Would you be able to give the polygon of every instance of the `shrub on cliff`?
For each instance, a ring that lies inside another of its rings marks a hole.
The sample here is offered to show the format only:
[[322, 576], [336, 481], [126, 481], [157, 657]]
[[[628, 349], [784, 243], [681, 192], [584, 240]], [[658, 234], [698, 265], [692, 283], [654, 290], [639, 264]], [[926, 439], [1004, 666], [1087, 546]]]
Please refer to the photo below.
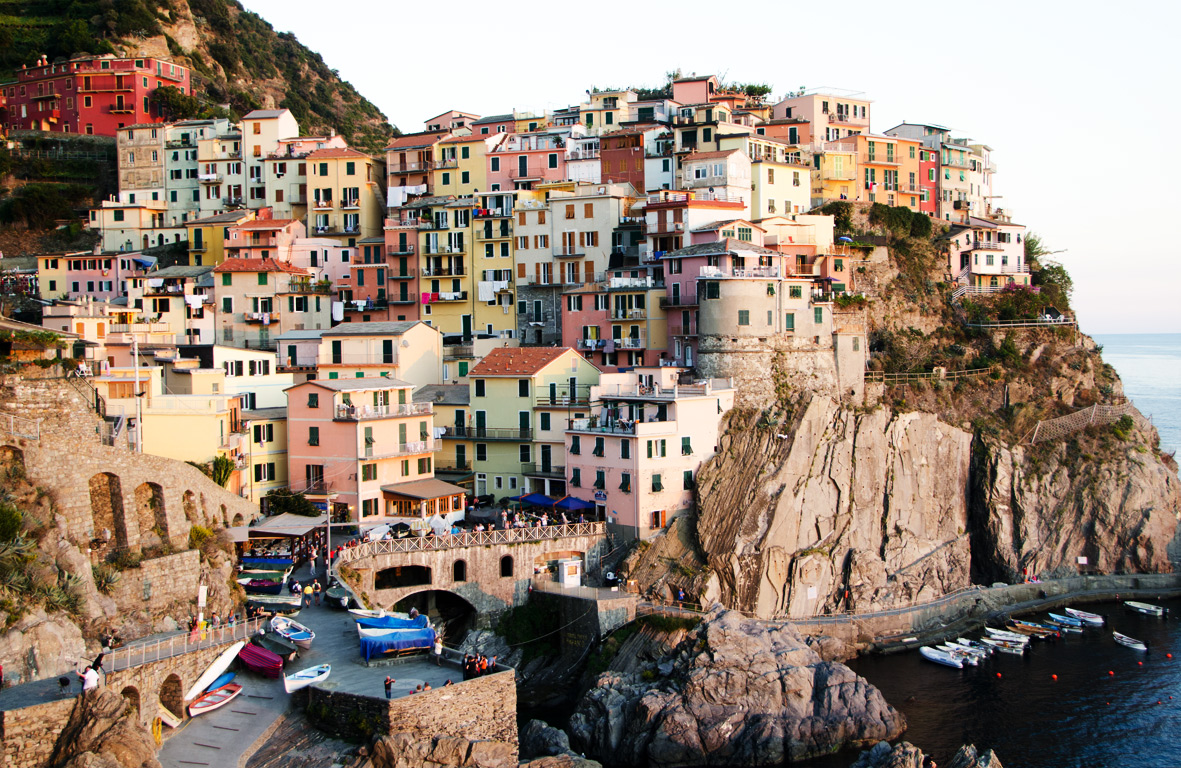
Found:
[[195, 525], [190, 528], [189, 539], [190, 548], [195, 549], [200, 549], [207, 539], [212, 536], [212, 531], [206, 527]]
[[266, 509], [268, 515], [275, 515], [289, 513], [312, 517], [318, 516], [323, 513], [309, 500], [303, 494], [284, 488], [271, 490], [265, 495]]

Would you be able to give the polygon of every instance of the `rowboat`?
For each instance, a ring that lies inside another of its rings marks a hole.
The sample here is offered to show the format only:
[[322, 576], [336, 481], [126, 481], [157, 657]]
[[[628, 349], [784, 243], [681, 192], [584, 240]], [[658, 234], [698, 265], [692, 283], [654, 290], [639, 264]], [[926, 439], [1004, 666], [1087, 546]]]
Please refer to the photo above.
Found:
[[1025, 634], [1040, 638], [1045, 638], [1058, 635], [1057, 629], [1038, 623], [1011, 619], [1009, 625], [1014, 632]]
[[342, 608], [347, 608], [349, 602], [351, 598], [351, 594], [345, 587], [330, 587], [325, 593], [326, 597], [333, 604], [338, 605]]
[[189, 714], [193, 717], [212, 711], [224, 705], [241, 693], [242, 685], [234, 683], [230, 683], [200, 697], [189, 706]]
[[1164, 608], [1151, 604], [1133, 601], [1125, 601], [1124, 605], [1128, 608], [1143, 614], [1158, 617], [1163, 617], [1167, 611]]
[[1061, 633], [1076, 634], [1083, 634], [1083, 629], [1079, 626], [1060, 623], [1054, 620], [1049, 620], [1045, 623]]
[[206, 688], [204, 692], [207, 693], [222, 687], [232, 682], [236, 675], [232, 672], [225, 672], [217, 678]]
[[963, 668], [963, 660], [949, 653], [927, 646], [922, 646], [920, 650], [921, 655], [926, 659], [935, 663], [959, 669]]
[[942, 651], [961, 661], [961, 663], [971, 666], [977, 666], [981, 658], [969, 652], [966, 648], [953, 644], [940, 644], [935, 646], [936, 650]]
[[304, 649], [310, 649], [311, 644], [315, 637], [315, 633], [305, 626], [287, 617], [275, 616], [270, 621], [271, 629], [285, 639]]
[[283, 661], [278, 655], [257, 645], [251, 644], [242, 648], [238, 656], [246, 667], [265, 676], [277, 679], [281, 673]]
[[320, 682], [328, 677], [331, 671], [331, 666], [327, 664], [317, 666], [302, 670], [291, 675], [284, 675], [284, 685], [287, 692], [290, 693], [317, 682]]
[[250, 595], [247, 600], [248, 604], [258, 609], [271, 613], [297, 614], [302, 607], [302, 595], [286, 595]]
[[244, 588], [247, 593], [253, 594], [280, 595], [284, 587], [283, 583], [264, 579], [239, 579], [239, 582]]
[[182, 720], [161, 704], [158, 709], [157, 715], [163, 724], [168, 726], [171, 728], [176, 728], [181, 724]]
[[277, 655], [286, 662], [292, 661], [297, 655], [298, 649], [295, 644], [284, 639], [280, 636], [272, 632], [255, 634], [251, 639], [252, 643], [269, 651]]
[[238, 641], [224, 650], [197, 679], [184, 696], [184, 701], [188, 701], [196, 698], [210, 687], [213, 682], [226, 671], [235, 658], [246, 644], [245, 641]]
[[958, 637], [954, 642], [963, 647], [974, 649], [981, 651], [986, 655], [991, 655], [995, 649], [995, 648], [980, 641], [971, 640], [963, 637]]
[[362, 618], [380, 618], [388, 616], [395, 616], [408, 618], [408, 614], [388, 612], [383, 609], [372, 610], [366, 609], [349, 609], [349, 613]]
[[1129, 636], [1124, 635], [1118, 632], [1113, 632], [1113, 637], [1117, 643], [1133, 649], [1147, 651], [1147, 645], [1143, 642]]
[[1103, 617], [1097, 614], [1067, 607], [1064, 611], [1071, 616], [1077, 618], [1090, 625], [1101, 626], [1104, 622]]
[[1027, 644], [990, 638], [982, 638], [981, 642], [994, 647], [996, 651], [1003, 653], [1014, 655], [1023, 655], [1028, 647]]
[[1082, 619], [1074, 616], [1049, 612], [1049, 618], [1061, 624], [1079, 627], [1082, 627], [1084, 623]]
[[999, 640], [1003, 640], [1025, 644], [1029, 641], [1029, 636], [1005, 630], [997, 629], [990, 627], [985, 627], [986, 633], [992, 638]]

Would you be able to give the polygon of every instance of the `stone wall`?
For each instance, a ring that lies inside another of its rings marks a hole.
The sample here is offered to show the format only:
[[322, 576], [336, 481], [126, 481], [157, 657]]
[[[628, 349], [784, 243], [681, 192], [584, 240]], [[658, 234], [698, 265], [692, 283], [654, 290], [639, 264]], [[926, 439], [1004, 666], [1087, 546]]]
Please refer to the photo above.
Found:
[[821, 338], [825, 345], [814, 345], [802, 337], [775, 334], [764, 337], [744, 338], [700, 336], [696, 371], [704, 378], [732, 378], [737, 391], [736, 406], [762, 409], [773, 405], [782, 397], [791, 398], [805, 391], [822, 393], [840, 398], [840, 386], [831, 334]]
[[0, 711], [0, 752], [3, 756], [2, 764], [8, 768], [41, 768], [46, 765], [54, 750], [57, 734], [66, 723], [75, 704], [76, 696], [70, 696], [60, 700], [43, 703], [21, 709]]
[[201, 581], [200, 551], [190, 550], [168, 556], [142, 561], [139, 567], [124, 569], [112, 593], [120, 611], [129, 612], [147, 610], [155, 615], [168, 611], [178, 602], [191, 603], [196, 600], [196, 587]]
[[[526, 301], [527, 314], [517, 316], [518, 336], [522, 345], [548, 344], [550, 339], [560, 339], [562, 331], [561, 318], [561, 303], [562, 299], [560, 286], [537, 286], [517, 285], [517, 302]], [[541, 301], [541, 318], [534, 317], [534, 301]], [[542, 341], [537, 340], [540, 331]], [[562, 265], [554, 265], [556, 270]], [[533, 325], [540, 321], [543, 325]]]
[[307, 715], [310, 721], [318, 727], [336, 735], [351, 738], [369, 738], [375, 734], [412, 733], [423, 737], [450, 736], [473, 740], [488, 740], [510, 743], [514, 748], [513, 761], [515, 765], [518, 739], [516, 717], [516, 691], [514, 670], [507, 669], [502, 672], [391, 700], [331, 690], [329, 686], [313, 686], [308, 689]]
[[130, 700], [139, 710], [139, 721], [144, 725], [149, 725], [156, 716], [161, 703], [172, 703], [173, 713], [183, 720], [189, 719], [187, 712], [178, 704], [183, 694], [224, 650], [231, 643], [223, 643], [176, 656], [109, 673], [104, 680], [105, 687], [120, 693]]
[[577, 655], [589, 645], [619, 627], [635, 619], [637, 599], [622, 592], [617, 600], [599, 600], [592, 596], [583, 597], [572, 591], [552, 592], [535, 590], [530, 598], [545, 607], [547, 611], [556, 614], [562, 630], [560, 634], [563, 653]]

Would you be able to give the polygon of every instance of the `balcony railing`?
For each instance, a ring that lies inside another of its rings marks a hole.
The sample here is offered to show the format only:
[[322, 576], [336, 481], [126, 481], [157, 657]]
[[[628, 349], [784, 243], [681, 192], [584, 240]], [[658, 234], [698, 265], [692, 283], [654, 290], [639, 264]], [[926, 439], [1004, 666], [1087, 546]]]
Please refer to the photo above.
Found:
[[245, 322], [249, 324], [268, 324], [279, 323], [280, 312], [246, 312], [244, 315]]
[[572, 396], [567, 392], [560, 392], [555, 394], [545, 393], [538, 394], [535, 398], [535, 405], [539, 407], [552, 407], [556, 408], [567, 407], [585, 406], [589, 405], [590, 400], [589, 393], [589, 387], [584, 391], [576, 391]]
[[1004, 250], [1005, 244], [998, 242], [986, 241], [974, 239], [971, 246], [971, 250], [987, 250], [1000, 251]]
[[387, 251], [387, 255], [391, 256], [410, 255], [414, 254], [416, 247], [414, 243], [397, 244], [388, 246]]
[[463, 276], [467, 274], [466, 269], [466, 265], [460, 264], [456, 264], [449, 266], [430, 266], [421, 268], [422, 277], [430, 277]]
[[565, 466], [559, 465], [534, 462], [523, 462], [521, 466], [522, 468], [522, 474], [529, 476], [536, 476], [558, 478], [565, 478]]
[[685, 307], [698, 306], [698, 299], [696, 294], [680, 294], [682, 295], [660, 297], [660, 305], [662, 308]]
[[677, 321], [668, 323], [668, 334], [674, 336], [688, 336], [697, 335], [696, 323], [691, 321], [687, 324]]
[[598, 418], [570, 419], [568, 431], [626, 435], [634, 435], [638, 433], [663, 434], [675, 429], [675, 422], [670, 420], [664, 421], [639, 422], [631, 420], [618, 420], [600, 424]]
[[315, 294], [330, 295], [334, 289], [330, 282], [315, 282], [308, 280], [293, 280], [289, 282], [286, 293], [305, 294]]
[[453, 456], [446, 457], [442, 456], [437, 456], [435, 460], [435, 465], [434, 469], [436, 474], [444, 472], [470, 472], [473, 468], [473, 463], [471, 459], [465, 458], [461, 460]]
[[646, 349], [646, 339], [642, 336], [639, 337], [625, 337], [614, 339], [615, 347], [622, 349]]
[[466, 291], [439, 292], [437, 299], [433, 298], [431, 303], [450, 302], [457, 302], [466, 301], [468, 298], [468, 292]]
[[458, 159], [456, 158], [437, 160], [432, 163], [434, 169], [454, 169], [458, 167]]
[[431, 163], [417, 162], [406, 162], [398, 164], [391, 164], [387, 167], [388, 173], [396, 173], [417, 172], [429, 169]]
[[647, 310], [642, 308], [635, 308], [631, 309], [617, 309], [611, 311], [611, 320], [633, 320], [646, 319], [648, 316]]
[[330, 210], [334, 208], [334, 202], [330, 199], [326, 200], [317, 198], [313, 200], [312, 206], [314, 210]]
[[200, 183], [221, 183], [223, 180], [223, 175], [218, 173], [206, 173], [202, 174], [198, 174], [198, 179]]
[[428, 243], [423, 250], [424, 255], [437, 255], [462, 254], [466, 252], [464, 245], [440, 244], [434, 244]]
[[780, 277], [780, 269], [776, 267], [764, 267], [738, 268], [730, 270], [723, 270], [717, 267], [701, 267], [698, 278], [714, 279], [749, 278], [756, 278], [763, 279]]
[[443, 355], [445, 360], [452, 360], [467, 359], [474, 356], [474, 349], [472, 345], [449, 345], [443, 347]]
[[406, 403], [374, 406], [368, 405], [344, 404], [336, 405], [334, 413], [334, 420], [341, 421], [356, 421], [370, 419], [378, 419], [424, 415], [433, 413], [433, 403]]
[[351, 198], [346, 198], [341, 201], [341, 208], [346, 209], [354, 210], [360, 208], [360, 203], [359, 198], [355, 199]]
[[[330, 355], [321, 365], [368, 366], [398, 366], [398, 358], [396, 349], [388, 354], [381, 352], [376, 352], [356, 354], [346, 354]], [[352, 308], [352, 304], [346, 304], [346, 308]]]
[[572, 150], [567, 155], [567, 161], [596, 159], [599, 158], [600, 154], [599, 150]]
[[553, 249], [553, 255], [558, 258], [577, 258], [585, 256], [585, 248], [573, 246], [555, 246]]
[[860, 162], [865, 164], [888, 165], [901, 165], [901, 157], [898, 155], [872, 154], [864, 153], [860, 155]]
[[578, 350], [598, 350], [605, 349], [607, 344], [607, 339], [598, 339], [582, 338], [577, 340], [575, 345]]
[[499, 239], [508, 238], [513, 236], [512, 230], [506, 226], [488, 229], [483, 228], [477, 229], [475, 235], [477, 239]]
[[377, 459], [434, 452], [436, 448], [435, 442], [429, 438], [424, 440], [402, 443], [384, 444], [380, 445], [375, 443], [365, 445], [362, 452], [364, 458]]
[[282, 372], [291, 372], [304, 371], [317, 368], [318, 358], [316, 355], [297, 355], [293, 356], [280, 357], [277, 366], [277, 371]]
[[533, 439], [534, 430], [530, 428], [493, 428], [473, 426], [446, 426], [444, 430], [444, 437], [480, 440], [490, 440], [528, 441]]
[[663, 289], [665, 286], [663, 279], [656, 277], [611, 277], [608, 281], [607, 289], [618, 291], [622, 290], [641, 291], [652, 289]]

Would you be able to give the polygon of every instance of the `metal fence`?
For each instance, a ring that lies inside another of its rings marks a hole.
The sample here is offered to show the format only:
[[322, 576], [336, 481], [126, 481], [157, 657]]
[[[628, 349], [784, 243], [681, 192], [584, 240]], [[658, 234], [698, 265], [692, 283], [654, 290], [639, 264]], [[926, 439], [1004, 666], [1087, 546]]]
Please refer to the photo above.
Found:
[[41, 419], [30, 419], [19, 417], [12, 415], [8, 415], [7, 418], [0, 417], [0, 429], [8, 433], [17, 437], [22, 437], [34, 440], [39, 440], [40, 436], [40, 431]]
[[930, 372], [910, 373], [897, 373], [874, 371], [867, 371], [865, 375], [865, 381], [890, 384], [937, 380], [956, 381], [963, 378], [972, 378], [990, 374], [993, 370], [999, 370], [998, 366], [985, 368], [950, 371], [943, 369], [937, 369]]
[[1029, 435], [1031, 444], [1035, 444], [1039, 441], [1060, 439], [1094, 424], [1104, 425], [1113, 423], [1128, 414], [1139, 428], [1146, 429], [1151, 426], [1150, 422], [1139, 414], [1131, 402], [1109, 405], [1097, 404], [1068, 415], [1052, 419], [1039, 421]]
[[178, 634], [165, 638], [115, 649], [104, 659], [104, 666], [109, 672], [127, 669], [147, 663], [182, 655], [200, 649], [214, 647], [241, 640], [247, 640], [261, 629], [267, 618], [256, 618], [250, 620], [206, 628], [195, 632]]

